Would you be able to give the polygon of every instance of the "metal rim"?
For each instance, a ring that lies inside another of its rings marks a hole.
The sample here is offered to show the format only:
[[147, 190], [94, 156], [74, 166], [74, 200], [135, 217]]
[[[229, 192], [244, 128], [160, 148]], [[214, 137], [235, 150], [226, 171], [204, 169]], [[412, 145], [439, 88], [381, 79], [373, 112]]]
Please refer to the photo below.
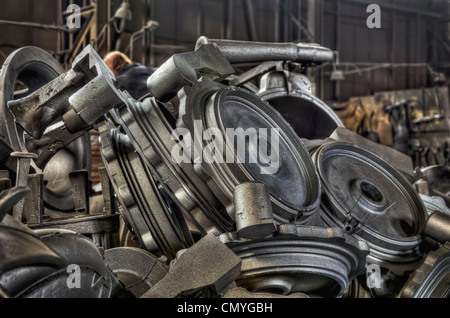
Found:
[[[198, 140], [203, 140], [202, 136], [195, 136], [200, 133], [194, 124], [198, 120], [202, 121], [204, 130], [211, 128], [219, 128], [226, 137], [226, 128], [237, 128], [235, 127], [224, 127], [221, 121], [219, 108], [226, 102], [230, 100], [237, 100], [256, 113], [274, 128], [279, 128], [281, 138], [296, 164], [305, 189], [304, 194], [304, 200], [301, 205], [294, 206], [286, 200], [282, 200], [271, 191], [271, 200], [273, 204], [274, 219], [280, 223], [285, 223], [297, 218], [301, 213], [317, 209], [320, 202], [321, 187], [317, 173], [308, 152], [300, 139], [279, 113], [274, 110], [267, 102], [262, 101], [259, 97], [244, 89], [233, 87], [225, 87], [203, 78], [195, 87], [185, 89], [186, 98], [183, 102], [181, 107], [183, 115], [182, 117], [183, 125], [191, 131], [191, 135]], [[214, 190], [217, 195], [225, 196], [231, 201], [234, 187], [241, 183], [249, 181], [259, 181], [247, 167], [236, 160], [234, 163], [214, 163], [210, 164], [203, 162], [200, 167], [207, 173], [203, 175], [209, 184], [212, 180], [216, 186]], [[225, 149], [231, 146], [227, 136]], [[203, 141], [202, 147], [206, 146], [207, 142]]]
[[[28, 87], [28, 91], [21, 95], [26, 95], [36, 90], [49, 82], [65, 71], [62, 67], [48, 52], [36, 47], [24, 47], [13, 52], [6, 60], [0, 72], [0, 117], [4, 118], [5, 122], [0, 131], [0, 134], [8, 140], [15, 151], [27, 152], [23, 135], [24, 133], [21, 127], [16, 124], [13, 117], [8, 108], [7, 102], [19, 96], [14, 96], [14, 86], [17, 80], [21, 80]], [[74, 170], [78, 170], [83, 169], [91, 171], [91, 159], [90, 138], [89, 134], [85, 134], [74, 142], [61, 150], [56, 154], [68, 156], [74, 160]], [[74, 207], [72, 192], [67, 190], [67, 186], [62, 189], [53, 189], [59, 191], [53, 191], [45, 186], [43, 195], [46, 206], [62, 211], [71, 211]], [[46, 167], [37, 167], [33, 162], [32, 167], [35, 171], [44, 171]], [[51, 183], [57, 182], [59, 177], [58, 172], [55, 178], [46, 181]], [[47, 165], [55, 164], [51, 158]]]
[[[282, 225], [278, 235], [258, 241], [243, 240], [232, 234], [223, 235], [219, 238], [242, 259], [241, 275], [237, 281], [238, 285], [255, 292], [270, 292], [287, 295], [296, 292], [302, 292], [314, 297], [338, 297], [344, 293], [350, 281], [364, 272], [366, 262], [365, 258], [368, 253], [367, 245], [344, 233], [339, 229], [302, 226]], [[287, 233], [283, 234], [283, 227], [288, 228]]]
[[[333, 224], [341, 227], [358, 238], [368, 242], [371, 249], [370, 260], [375, 263], [403, 263], [416, 262], [421, 256], [420, 245], [422, 241], [420, 234], [425, 226], [426, 210], [421, 199], [414, 189], [396, 170], [375, 154], [345, 142], [328, 142], [311, 154], [320, 175], [326, 201], [322, 200], [322, 218], [327, 225]], [[358, 168], [354, 168], [351, 179], [340, 182], [338, 178], [344, 178], [345, 172], [345, 167], [337, 167], [330, 161], [333, 156], [341, 156], [344, 163], [352, 167], [357, 167], [355, 165], [374, 170], [363, 175], [365, 179], [358, 180]], [[408, 232], [404, 232], [403, 227], [395, 226], [397, 220], [405, 221], [401, 214], [406, 214], [412, 223], [407, 228]], [[358, 195], [353, 195], [349, 198], [340, 198], [338, 192], [346, 193], [358, 190]], [[335, 170], [334, 174], [326, 174], [331, 165]], [[385, 182], [383, 187], [379, 186], [375, 179]], [[361, 187], [364, 183], [374, 186], [366, 188]], [[370, 179], [375, 170], [377, 178]], [[353, 199], [352, 204], [348, 205], [347, 199]], [[396, 212], [384, 213], [390, 209]], [[346, 191], [347, 187], [354, 190]], [[391, 196], [396, 196], [394, 201]], [[364, 193], [365, 189], [369, 193]], [[396, 211], [402, 207], [401, 211]], [[331, 178], [332, 175], [337, 179]]]
[[450, 270], [450, 244], [446, 243], [436, 251], [431, 251], [421, 266], [416, 269], [405, 284], [400, 294], [401, 297], [412, 298], [449, 298], [450, 296], [449, 280]]
[[233, 229], [234, 221], [229, 215], [221, 201], [212, 193], [210, 189], [196, 173], [192, 164], [188, 163], [176, 164], [171, 156], [171, 151], [177, 143], [172, 138], [172, 127], [163, 113], [159, 105], [154, 99], [150, 98], [141, 103], [131, 101], [127, 104], [127, 108], [114, 116], [121, 124], [135, 146], [138, 152], [156, 177], [165, 188], [167, 193], [186, 213], [189, 218], [199, 230], [205, 234], [209, 232], [226, 232]]
[[193, 240], [182, 215], [176, 215], [178, 211], [170, 210], [167, 205], [167, 201], [162, 196], [152, 176], [139, 156], [127, 135], [120, 133], [110, 122], [106, 122], [105, 127], [101, 127], [101, 150], [105, 165], [122, 208], [124, 217], [144, 247], [151, 251], [155, 246], [166, 256], [171, 259], [175, 257], [177, 251], [187, 248], [193, 244]]

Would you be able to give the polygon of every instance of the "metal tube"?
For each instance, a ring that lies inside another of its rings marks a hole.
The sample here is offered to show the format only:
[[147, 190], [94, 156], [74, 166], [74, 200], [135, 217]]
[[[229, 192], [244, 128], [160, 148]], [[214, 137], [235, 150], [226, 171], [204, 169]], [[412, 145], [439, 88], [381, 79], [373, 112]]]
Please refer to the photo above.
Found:
[[200, 47], [201, 45], [215, 43], [230, 63], [260, 62], [265, 61], [290, 61], [310, 64], [320, 64], [331, 61], [333, 57], [332, 51], [316, 44], [302, 43], [284, 43], [254, 42], [217, 39], [212, 39], [202, 36], [197, 41], [196, 48]]
[[437, 210], [430, 215], [426, 223], [423, 233], [427, 236], [432, 238], [439, 242], [443, 243], [449, 241], [450, 241], [450, 215]]

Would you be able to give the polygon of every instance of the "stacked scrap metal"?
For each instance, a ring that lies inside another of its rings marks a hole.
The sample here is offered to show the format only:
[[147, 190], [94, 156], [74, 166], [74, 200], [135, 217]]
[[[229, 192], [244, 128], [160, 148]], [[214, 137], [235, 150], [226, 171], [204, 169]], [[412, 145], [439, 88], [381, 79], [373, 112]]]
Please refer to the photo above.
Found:
[[[150, 96], [138, 101], [127, 92], [116, 89], [114, 76], [90, 45], [84, 49], [65, 74], [47, 53], [35, 48], [20, 49], [11, 55], [1, 70], [0, 107], [5, 122], [0, 128], [2, 163], [0, 205], [0, 297], [191, 297], [350, 297], [449, 297], [450, 221], [445, 167], [414, 169], [411, 159], [395, 150], [369, 141], [347, 130], [329, 107], [311, 94], [311, 84], [306, 76], [297, 72], [332, 60], [332, 51], [315, 44], [265, 43], [213, 40], [201, 37], [194, 51], [174, 55], [147, 79]], [[99, 170], [101, 195], [90, 182], [88, 133], [93, 130], [98, 132], [104, 168]], [[235, 74], [234, 63], [251, 62], [258, 65], [242, 74]], [[25, 89], [18, 90], [18, 80]], [[83, 288], [73, 288], [81, 281]]]

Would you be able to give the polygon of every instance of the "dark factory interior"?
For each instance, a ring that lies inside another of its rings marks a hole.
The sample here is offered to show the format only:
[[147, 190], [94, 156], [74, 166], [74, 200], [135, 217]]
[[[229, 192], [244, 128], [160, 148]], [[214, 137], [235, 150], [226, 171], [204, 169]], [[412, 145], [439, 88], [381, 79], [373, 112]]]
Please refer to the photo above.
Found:
[[[373, 299], [450, 298], [450, 0], [0, 0], [0, 281], [0, 298], [100, 298], [183, 299], [172, 304], [173, 313], [276, 312], [269, 301], [295, 300], [295, 307], [304, 299]], [[222, 301], [214, 309], [207, 303], [212, 299]]]

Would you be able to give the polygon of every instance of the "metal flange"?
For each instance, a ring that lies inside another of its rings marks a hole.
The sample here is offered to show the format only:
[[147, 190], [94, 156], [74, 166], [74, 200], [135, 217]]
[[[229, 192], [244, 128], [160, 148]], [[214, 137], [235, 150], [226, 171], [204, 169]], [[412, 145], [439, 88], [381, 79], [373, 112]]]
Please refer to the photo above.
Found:
[[[177, 125], [188, 129], [195, 148], [200, 152], [209, 146], [213, 137], [207, 133], [220, 132], [223, 139], [223, 147], [215, 149], [218, 160], [211, 158], [203, 151], [203, 160], [198, 161], [194, 154], [195, 169], [220, 199], [230, 202], [226, 205], [230, 211], [234, 188], [239, 184], [249, 181], [257, 181], [265, 183], [269, 189], [275, 221], [279, 223], [286, 223], [296, 219], [304, 212], [315, 210], [319, 206], [321, 189], [317, 172], [303, 143], [286, 121], [266, 102], [254, 94], [240, 88], [223, 86], [207, 78], [203, 78], [193, 86], [184, 88], [180, 105], [180, 119]], [[272, 149], [270, 154], [261, 155], [262, 137], [268, 140], [266, 146], [280, 146]], [[238, 147], [239, 141], [246, 144], [242, 155]], [[276, 143], [272, 138], [276, 134], [280, 135]], [[258, 158], [251, 162], [251, 156]]]
[[122, 209], [122, 215], [143, 246], [150, 251], [158, 250], [170, 259], [174, 258], [178, 250], [185, 249], [193, 244], [193, 240], [183, 216], [170, 209], [160, 193], [159, 189], [150, 172], [136, 152], [128, 136], [119, 132], [109, 120], [99, 126], [101, 151], [106, 168]]
[[402, 298], [450, 298], [450, 243], [448, 242], [435, 251], [431, 251], [421, 266], [416, 269], [405, 284], [399, 295]]
[[261, 240], [248, 240], [240, 238], [234, 233], [223, 234], [218, 238], [242, 259], [241, 274], [237, 281], [237, 285], [253, 292], [269, 292], [278, 294], [287, 295], [298, 292], [304, 293], [311, 297], [340, 297], [347, 288], [351, 280], [365, 272], [366, 258], [369, 252], [369, 247], [365, 242], [360, 241], [337, 228], [324, 228], [284, 224], [279, 226], [278, 233], [272, 237]]
[[394, 267], [399, 266], [405, 270], [414, 269], [423, 254], [420, 247], [422, 240], [420, 235], [424, 228], [426, 216], [426, 210], [420, 197], [409, 182], [395, 169], [382, 159], [373, 153], [349, 143], [341, 142], [329, 142], [317, 149], [312, 155], [321, 179], [325, 195], [322, 201], [322, 219], [329, 226], [339, 226], [356, 237], [367, 242], [371, 250], [368, 260], [373, 263], [389, 268], [395, 271]]
[[215, 196], [208, 185], [198, 176], [192, 163], [188, 162], [177, 163], [172, 156], [172, 151], [178, 143], [173, 139], [174, 124], [169, 121], [168, 115], [164, 113], [163, 107], [154, 98], [149, 98], [140, 103], [130, 98], [127, 102], [127, 107], [118, 111], [112, 112], [114, 119], [123, 127], [139, 154], [151, 171], [155, 179], [159, 181], [173, 201], [182, 209], [197, 229], [204, 234], [209, 233], [220, 233], [229, 231], [233, 229], [234, 222], [223, 203]]

